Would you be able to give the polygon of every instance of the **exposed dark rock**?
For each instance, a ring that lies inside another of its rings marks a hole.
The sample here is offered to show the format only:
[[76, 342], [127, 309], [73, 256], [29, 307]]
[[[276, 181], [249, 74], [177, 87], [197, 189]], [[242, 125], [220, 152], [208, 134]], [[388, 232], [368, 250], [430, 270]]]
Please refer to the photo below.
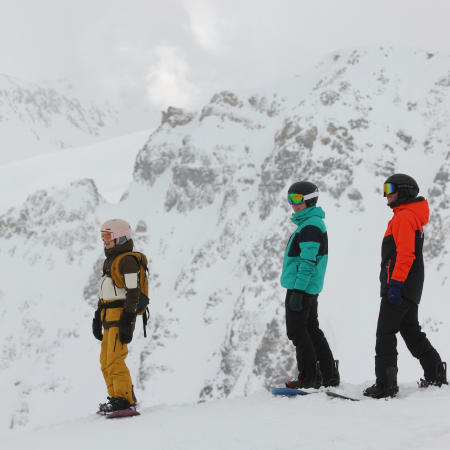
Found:
[[174, 128], [178, 126], [182, 126], [187, 124], [191, 122], [195, 118], [195, 114], [187, 112], [180, 108], [177, 108], [170, 106], [165, 113], [163, 110], [162, 114], [161, 125], [167, 124]]
[[349, 122], [350, 128], [353, 129], [367, 129], [369, 125], [367, 119], [361, 118], [353, 120], [351, 120]]
[[144, 182], [152, 186], [159, 176], [160, 176], [169, 168], [176, 156], [177, 152], [174, 146], [170, 144], [164, 144], [154, 147], [148, 145], [141, 150], [137, 156], [134, 168], [134, 176], [137, 181]]
[[243, 108], [243, 104], [241, 100], [233, 93], [229, 91], [222, 91], [222, 92], [215, 94], [212, 98], [210, 102], [210, 103], [217, 104], [229, 105], [233, 107], [239, 108]]
[[330, 106], [336, 103], [340, 98], [340, 97], [339, 93], [334, 91], [328, 90], [329, 91], [325, 91], [320, 94], [320, 100], [322, 104], [326, 106]]
[[404, 133], [403, 131], [399, 130], [396, 135], [402, 142], [406, 144], [407, 147], [411, 145], [412, 141], [412, 137], [411, 136]]
[[361, 193], [358, 189], [354, 188], [352, 188], [348, 193], [347, 195], [349, 199], [355, 201], [359, 201], [363, 198]]
[[318, 131], [317, 130], [317, 126], [316, 128], [315, 126], [311, 128], [302, 132], [295, 138], [296, 142], [300, 144], [304, 147], [310, 150], [312, 150], [312, 149], [317, 138]]
[[450, 71], [449, 74], [439, 79], [436, 83], [437, 86], [446, 87], [450, 87]]

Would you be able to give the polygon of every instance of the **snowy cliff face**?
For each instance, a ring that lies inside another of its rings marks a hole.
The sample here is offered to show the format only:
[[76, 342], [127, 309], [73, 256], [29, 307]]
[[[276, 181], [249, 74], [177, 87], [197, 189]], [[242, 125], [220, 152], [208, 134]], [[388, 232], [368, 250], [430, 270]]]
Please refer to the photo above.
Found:
[[[136, 159], [132, 183], [118, 205], [107, 205], [90, 181], [82, 181], [65, 189], [39, 192], [25, 203], [0, 217], [0, 260], [10, 275], [1, 288], [0, 315], [3, 348], [0, 361], [9, 391], [1, 426], [33, 425], [60, 416], [81, 415], [105, 395], [97, 360], [100, 346], [90, 334], [90, 322], [96, 299], [96, 281], [101, 274], [102, 248], [97, 234], [101, 221], [120, 216], [133, 224], [136, 247], [150, 257], [151, 337], [143, 340], [139, 322], [128, 360], [141, 402], [149, 404], [190, 402], [244, 394], [281, 383], [288, 377], [296, 376], [294, 352], [284, 333], [284, 292], [278, 284], [285, 245], [294, 228], [286, 198], [287, 186], [299, 179], [309, 179], [319, 184], [330, 240], [330, 256], [325, 288], [319, 299], [322, 324], [336, 357], [340, 359], [343, 380], [361, 382], [373, 377], [373, 351], [378, 301], [379, 249], [390, 212], [381, 193], [384, 179], [397, 170], [414, 175], [430, 203], [432, 214], [426, 233], [427, 278], [421, 311], [424, 328], [446, 360], [445, 348], [450, 336], [446, 301], [450, 221], [449, 206], [449, 153], [450, 59], [436, 54], [380, 49], [364, 49], [333, 54], [310, 72], [271, 92], [248, 95], [224, 91], [213, 96], [211, 102], [195, 113], [171, 107]], [[421, 375], [417, 365], [401, 346], [400, 379], [413, 380]], [[56, 406], [39, 417], [35, 409], [44, 397]], [[72, 411], [63, 410], [68, 401]], [[31, 377], [31, 368], [40, 376]]]
[[[267, 387], [282, 381], [293, 367], [292, 350], [284, 337], [282, 293], [278, 285], [282, 254], [292, 227], [285, 201], [286, 187], [296, 179], [312, 179], [319, 185], [332, 237], [330, 263], [342, 266], [344, 285], [335, 277], [328, 283], [336, 286], [334, 293], [326, 289], [323, 295], [343, 301], [352, 285], [360, 286], [360, 296], [377, 297], [378, 252], [374, 253], [371, 272], [362, 274], [366, 259], [353, 261], [351, 239], [356, 235], [371, 248], [378, 249], [389, 213], [381, 192], [383, 180], [397, 170], [414, 174], [427, 189], [424, 193], [433, 208], [432, 220], [427, 232], [426, 256], [434, 268], [447, 266], [446, 236], [449, 220], [445, 205], [448, 179], [448, 87], [444, 81], [450, 62], [447, 58], [419, 52], [406, 54], [387, 49], [355, 51], [333, 55], [279, 95], [264, 99], [262, 103], [277, 106], [261, 110], [251, 99], [228, 92], [218, 93], [200, 113], [194, 114], [172, 109], [166, 113], [161, 126], [138, 157], [135, 168], [135, 182], [166, 197], [161, 211], [168, 213], [174, 208], [181, 214], [176, 220], [181, 230], [198, 230], [196, 248], [180, 270], [181, 283], [168, 281], [179, 299], [190, 298], [198, 303], [206, 322], [205, 334], [215, 319], [227, 324], [219, 350], [215, 347], [207, 359], [216, 369], [202, 388], [200, 398], [210, 398], [249, 390], [256, 382]], [[191, 224], [199, 215], [202, 209], [201, 231]], [[168, 263], [178, 258], [176, 246], [173, 255], [166, 255]], [[366, 220], [381, 213], [385, 216], [380, 220]], [[346, 222], [338, 222], [334, 217], [338, 213]], [[202, 279], [213, 285], [205, 290]]]
[[107, 130], [117, 124], [118, 114], [110, 105], [106, 104], [101, 106], [78, 98], [71, 87], [61, 83], [55, 87], [30, 83], [19, 79], [0, 74], [0, 134], [2, 138], [2, 155], [0, 162], [4, 163], [17, 158], [18, 153], [23, 158], [36, 155], [44, 151], [48, 152], [59, 149], [92, 142], [102, 136], [108, 136]]

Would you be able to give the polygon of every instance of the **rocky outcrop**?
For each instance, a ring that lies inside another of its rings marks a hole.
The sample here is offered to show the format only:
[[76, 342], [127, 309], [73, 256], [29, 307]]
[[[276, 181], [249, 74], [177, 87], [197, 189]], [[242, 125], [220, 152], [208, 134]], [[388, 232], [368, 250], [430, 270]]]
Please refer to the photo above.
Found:
[[[22, 243], [21, 248], [28, 247], [24, 255], [31, 261], [46, 260], [43, 251], [47, 247], [57, 248], [66, 254], [66, 263], [76, 262], [84, 253], [93, 249], [98, 243], [98, 236], [97, 231], [99, 225], [96, 221], [97, 208], [104, 202], [100, 196], [94, 182], [88, 178], [68, 185], [65, 189], [42, 190], [30, 195], [21, 207], [12, 209], [0, 217], [0, 234], [2, 238], [13, 241], [19, 238]], [[20, 248], [13, 246], [8, 250], [14, 253]], [[34, 245], [29, 246], [31, 241]]]
[[190, 113], [185, 111], [181, 108], [169, 107], [165, 113], [163, 110], [162, 114], [161, 125], [163, 125], [167, 123], [170, 127], [174, 128], [178, 126], [182, 126], [187, 124], [191, 122], [195, 118], [195, 114]]

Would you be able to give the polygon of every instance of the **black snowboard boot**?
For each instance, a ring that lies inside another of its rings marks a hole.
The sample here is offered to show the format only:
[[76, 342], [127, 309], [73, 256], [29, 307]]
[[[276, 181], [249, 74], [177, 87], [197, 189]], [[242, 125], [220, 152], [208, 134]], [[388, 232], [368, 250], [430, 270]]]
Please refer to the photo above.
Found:
[[135, 404], [131, 405], [129, 401], [124, 398], [118, 397], [108, 397], [108, 402], [99, 405], [99, 409], [97, 413], [101, 415], [107, 415], [114, 412], [127, 409], [135, 406]]
[[397, 377], [397, 371], [398, 371], [396, 367], [386, 368], [386, 373], [384, 379], [377, 379], [376, 383], [363, 391], [363, 395], [377, 399], [389, 397], [395, 397], [398, 392]]
[[286, 387], [294, 389], [306, 389], [310, 388], [319, 389], [322, 384], [322, 376], [319, 362], [316, 363], [315, 377], [305, 377], [300, 374], [297, 380], [294, 380], [286, 382]]
[[339, 365], [339, 361], [335, 359], [332, 363], [332, 368], [330, 376], [328, 377], [323, 376], [323, 381], [322, 385], [325, 387], [335, 387], [339, 386], [340, 382]]
[[444, 384], [448, 384], [447, 377], [447, 366], [446, 362], [441, 362], [436, 366], [435, 376], [429, 377], [421, 378], [418, 384], [420, 388], [426, 388], [429, 386], [436, 386], [440, 387]]

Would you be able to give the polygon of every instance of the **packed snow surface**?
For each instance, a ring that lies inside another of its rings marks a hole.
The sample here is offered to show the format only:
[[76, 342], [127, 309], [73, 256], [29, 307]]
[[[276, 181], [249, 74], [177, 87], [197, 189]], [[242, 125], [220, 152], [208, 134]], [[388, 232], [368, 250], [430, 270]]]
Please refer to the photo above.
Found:
[[[15, 433], [2, 436], [2, 446], [10, 450], [33, 448], [76, 450], [102, 447], [111, 450], [127, 448], [149, 448], [161, 450], [281, 450], [306, 449], [311, 450], [421, 450], [425, 449], [448, 450], [450, 440], [450, 424], [448, 420], [448, 406], [450, 399], [450, 389], [446, 387], [441, 389], [434, 387], [423, 391], [411, 384], [402, 385], [400, 394], [396, 399], [380, 400], [362, 398], [360, 402], [329, 398], [323, 393], [293, 398], [272, 397], [269, 392], [259, 391], [245, 398], [237, 398], [190, 405], [157, 406], [143, 409], [139, 417], [109, 420], [95, 414], [28, 432]], [[362, 386], [346, 384], [336, 392], [350, 392], [359, 397]]]

